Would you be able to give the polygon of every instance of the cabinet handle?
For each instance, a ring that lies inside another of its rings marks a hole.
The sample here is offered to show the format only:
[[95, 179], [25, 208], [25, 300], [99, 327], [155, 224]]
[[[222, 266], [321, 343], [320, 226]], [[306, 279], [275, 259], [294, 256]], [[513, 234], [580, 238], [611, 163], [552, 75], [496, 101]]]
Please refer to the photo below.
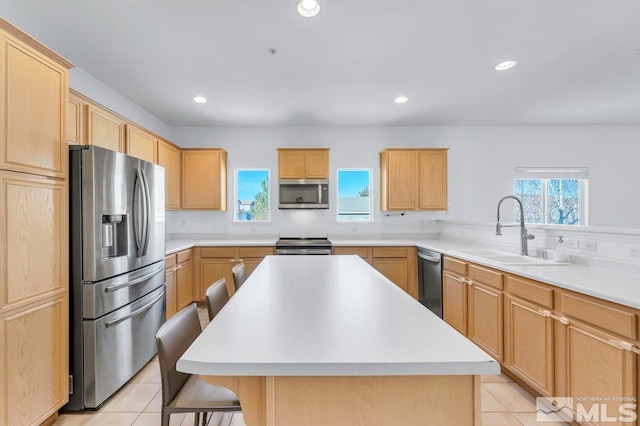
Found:
[[459, 278], [449, 275], [445, 275], [448, 277], [452, 279], [462, 283], [466, 283], [467, 282], [465, 278]]
[[229, 259], [230, 264], [231, 263], [235, 263], [235, 259]]
[[474, 284], [474, 282], [470, 279], [464, 279], [463, 281], [467, 283], [469, 286], [473, 286]]
[[237, 262], [240, 263], [245, 261], [242, 259], [238, 259]]
[[609, 339], [609, 343], [617, 347], [627, 351], [632, 352], [636, 354], [640, 354], [640, 349], [636, 348], [633, 344], [630, 343], [625, 341], [621, 341], [613, 339]]
[[547, 317], [551, 318], [558, 321], [564, 325], [569, 325], [570, 323], [569, 319], [565, 317], [556, 316], [549, 311], [547, 310], [538, 310], [539, 313], [544, 316]]

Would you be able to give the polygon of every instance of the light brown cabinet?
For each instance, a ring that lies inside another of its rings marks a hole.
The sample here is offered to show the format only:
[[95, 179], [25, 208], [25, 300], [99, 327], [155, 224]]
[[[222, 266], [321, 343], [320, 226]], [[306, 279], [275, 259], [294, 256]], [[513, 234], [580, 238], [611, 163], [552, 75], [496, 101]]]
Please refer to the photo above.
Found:
[[248, 277], [265, 256], [274, 254], [274, 247], [266, 246], [243, 246], [241, 247], [203, 247], [195, 249], [194, 258], [196, 265], [194, 272], [194, 300], [204, 300], [206, 289], [213, 283], [221, 278], [225, 278], [228, 292], [230, 296], [235, 292], [233, 284], [232, 268], [240, 262], [245, 262], [245, 270]]
[[443, 268], [443, 319], [475, 343], [492, 357], [499, 361], [503, 360], [503, 296], [502, 292], [503, 276], [500, 272], [484, 267], [445, 256]]
[[168, 319], [178, 311], [184, 308], [193, 302], [193, 274], [192, 249], [189, 249], [165, 256], [166, 281], [166, 315]]
[[278, 173], [279, 179], [329, 179], [329, 149], [300, 149], [278, 148]]
[[69, 92], [66, 125], [66, 130], [67, 142], [70, 144], [81, 145], [85, 145], [85, 116], [87, 104], [85, 103], [83, 99], [73, 92]]
[[46, 421], [51, 422], [58, 409], [68, 401], [68, 332], [69, 328], [68, 315], [68, 147], [66, 135], [68, 104], [68, 69], [72, 65], [0, 18], [0, 125], [0, 244], [0, 395], [0, 425], [37, 425]]
[[126, 153], [131, 156], [153, 163], [157, 162], [156, 161], [157, 138], [153, 135], [138, 127], [127, 123], [126, 128]]
[[157, 140], [157, 164], [165, 168], [165, 208], [168, 210], [180, 209], [181, 197], [181, 156], [180, 149], [171, 144], [161, 140]]
[[380, 154], [380, 199], [382, 211], [397, 210], [447, 210], [447, 149], [384, 149]]
[[417, 251], [416, 247], [372, 247], [350, 246], [337, 246], [332, 249], [333, 255], [358, 255], [373, 266], [377, 270], [399, 287], [416, 299], [418, 298], [417, 275]]
[[117, 115], [97, 106], [92, 104], [88, 104], [87, 109], [87, 117], [86, 121], [87, 129], [87, 144], [102, 147], [113, 151], [125, 153], [125, 121]]
[[225, 211], [227, 207], [227, 198], [226, 194], [227, 184], [227, 151], [220, 149], [184, 149], [182, 153], [182, 204], [182, 209], [217, 210]]
[[165, 257], [165, 268], [166, 276], [165, 289], [166, 311], [166, 318], [168, 319], [178, 312], [176, 281], [176, 254], [172, 254]]

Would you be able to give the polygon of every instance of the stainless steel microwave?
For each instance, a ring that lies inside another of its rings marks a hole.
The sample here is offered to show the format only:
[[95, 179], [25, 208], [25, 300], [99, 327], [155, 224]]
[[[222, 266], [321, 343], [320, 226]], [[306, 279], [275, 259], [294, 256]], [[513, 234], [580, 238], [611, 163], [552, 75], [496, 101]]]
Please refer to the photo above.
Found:
[[329, 209], [328, 192], [328, 180], [320, 179], [309, 180], [281, 179], [279, 182], [279, 209]]

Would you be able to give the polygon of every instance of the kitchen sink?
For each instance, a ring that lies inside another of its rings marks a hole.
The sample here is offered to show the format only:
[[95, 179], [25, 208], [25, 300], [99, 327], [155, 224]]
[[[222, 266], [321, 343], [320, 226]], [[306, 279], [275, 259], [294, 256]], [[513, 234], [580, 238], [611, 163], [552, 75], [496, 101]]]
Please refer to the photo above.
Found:
[[504, 265], [523, 266], [565, 266], [571, 264], [567, 262], [557, 262], [545, 259], [526, 256], [490, 249], [468, 249], [464, 250], [457, 250], [455, 251], [465, 256], [472, 257]]

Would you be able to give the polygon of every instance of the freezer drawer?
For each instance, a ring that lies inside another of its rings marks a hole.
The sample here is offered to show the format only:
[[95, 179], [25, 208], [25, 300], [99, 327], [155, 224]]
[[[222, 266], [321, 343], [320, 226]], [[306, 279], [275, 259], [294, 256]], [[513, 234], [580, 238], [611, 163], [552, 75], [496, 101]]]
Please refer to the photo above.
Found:
[[135, 302], [96, 320], [87, 320], [83, 321], [84, 335], [84, 395], [84, 408], [97, 408], [146, 364], [156, 353], [155, 334], [165, 320], [165, 291], [164, 285]]

